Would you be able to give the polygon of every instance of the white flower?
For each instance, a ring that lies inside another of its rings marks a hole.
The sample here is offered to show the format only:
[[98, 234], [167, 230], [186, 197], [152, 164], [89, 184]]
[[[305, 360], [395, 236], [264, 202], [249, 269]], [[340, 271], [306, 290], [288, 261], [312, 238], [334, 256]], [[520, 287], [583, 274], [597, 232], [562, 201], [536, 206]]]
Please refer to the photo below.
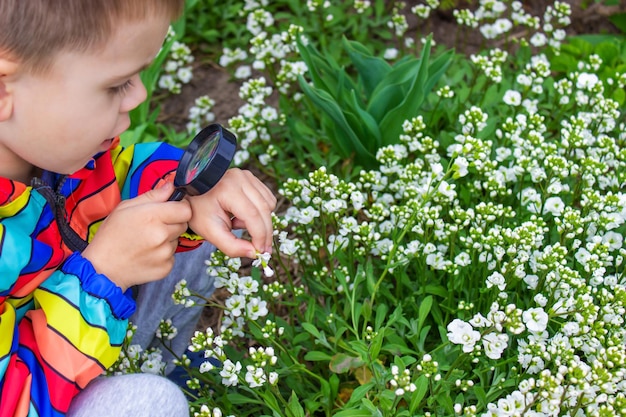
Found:
[[581, 90], [585, 90], [590, 91], [599, 83], [599, 79], [597, 75], [593, 73], [580, 73], [576, 81], [576, 87]]
[[467, 266], [471, 264], [471, 257], [465, 252], [461, 252], [455, 257], [454, 261], [455, 265], [463, 267], [463, 266]]
[[536, 333], [540, 333], [544, 331], [547, 327], [548, 322], [549, 318], [548, 314], [541, 308], [537, 307], [538, 308], [532, 308], [523, 312], [522, 315], [522, 319], [530, 331]]
[[438, 188], [438, 192], [442, 195], [446, 197], [450, 200], [454, 200], [456, 196], [456, 192], [455, 191], [456, 185], [454, 184], [450, 184], [445, 181], [441, 181]]
[[222, 378], [222, 384], [226, 386], [236, 386], [238, 383], [238, 375], [242, 368], [241, 362], [234, 363], [229, 359], [224, 361], [222, 370], [220, 371], [220, 375]]
[[511, 106], [518, 106], [521, 104], [522, 98], [520, 92], [519, 92], [515, 90], [507, 90], [504, 95], [503, 100], [504, 103]]
[[250, 77], [252, 73], [251, 67], [248, 65], [240, 65], [236, 70], [234, 74], [234, 77], [238, 79], [246, 79]]
[[247, 365], [247, 371], [245, 377], [246, 382], [248, 383], [251, 388], [255, 388], [260, 387], [264, 385], [267, 379], [265, 374], [262, 368], [253, 366], [254, 365]]
[[271, 259], [271, 254], [268, 252], [261, 253], [259, 252], [256, 259], [252, 263], [252, 267], [262, 267], [266, 277], [271, 277], [274, 275], [274, 271], [272, 269], [268, 264]]
[[268, 314], [267, 303], [266, 301], [261, 299], [257, 297], [254, 297], [249, 299], [246, 305], [246, 310], [248, 319], [253, 320], [257, 320], [258, 318], [266, 316]]
[[540, 47], [544, 46], [547, 42], [547, 38], [544, 34], [540, 32], [536, 32], [530, 39], [530, 43], [534, 46], [536, 47]]
[[474, 329], [470, 324], [458, 319], [454, 319], [447, 327], [448, 332], [447, 336], [451, 343], [463, 345], [462, 349], [466, 353], [473, 352], [475, 345], [480, 339], [480, 333]]
[[395, 48], [389, 48], [384, 51], [384, 56], [383, 54], [384, 59], [389, 60], [391, 60], [396, 59], [399, 53], [399, 51]]
[[482, 341], [484, 350], [486, 356], [492, 359], [500, 359], [504, 351], [508, 345], [508, 335], [503, 333], [498, 333], [492, 332], [482, 337]]
[[244, 308], [245, 308], [246, 302], [245, 296], [237, 294], [234, 294], [225, 301], [225, 306], [226, 308], [232, 316], [237, 317], [241, 315]]
[[497, 287], [500, 291], [504, 291], [506, 287], [506, 283], [505, 279], [503, 275], [497, 272], [493, 272], [490, 276], [487, 277], [486, 284], [487, 288]]
[[559, 216], [564, 212], [565, 206], [561, 198], [557, 196], [553, 197], [547, 198], [544, 204], [543, 213], [550, 213], [557, 218]]
[[453, 178], [456, 179], [466, 176], [468, 173], [468, 169], [469, 163], [465, 157], [464, 157], [458, 156], [460, 157], [455, 158], [454, 162], [452, 166], [452, 170], [454, 171]]
[[602, 243], [607, 246], [609, 250], [617, 250], [622, 248], [623, 240], [624, 239], [622, 234], [611, 231], [609, 231], [602, 236]]

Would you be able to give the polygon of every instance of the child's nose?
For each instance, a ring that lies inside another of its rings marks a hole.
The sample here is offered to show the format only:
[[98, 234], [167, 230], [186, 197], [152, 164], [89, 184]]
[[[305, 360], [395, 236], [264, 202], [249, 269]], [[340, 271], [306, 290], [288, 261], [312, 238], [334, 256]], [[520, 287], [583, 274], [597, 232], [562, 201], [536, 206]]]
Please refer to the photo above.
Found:
[[128, 112], [132, 110], [138, 106], [145, 100], [147, 96], [147, 92], [145, 87], [139, 75], [133, 77], [131, 88], [127, 92], [121, 104], [120, 112], [124, 113]]

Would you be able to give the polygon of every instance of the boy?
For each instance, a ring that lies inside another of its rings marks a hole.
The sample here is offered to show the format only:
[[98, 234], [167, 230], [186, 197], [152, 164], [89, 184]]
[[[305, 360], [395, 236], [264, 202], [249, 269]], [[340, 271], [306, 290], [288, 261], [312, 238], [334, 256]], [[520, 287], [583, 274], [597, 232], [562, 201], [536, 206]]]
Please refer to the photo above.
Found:
[[[130, 124], [128, 113], [147, 97], [138, 73], [157, 55], [171, 21], [181, 13], [184, 0], [0, 0], [0, 223], [0, 416], [55, 416], [70, 415], [138, 415], [165, 416], [188, 415], [181, 391], [165, 379], [147, 374], [95, 379], [117, 359], [129, 318], [136, 308], [130, 288], [160, 280], [172, 270], [175, 252], [196, 247], [201, 237], [185, 234], [189, 228], [233, 258], [271, 250], [272, 232], [271, 213], [277, 201], [268, 189], [249, 172], [232, 168], [209, 193], [175, 202], [166, 201], [174, 188], [168, 181], [183, 151], [164, 144], [142, 144], [122, 150], [117, 138]], [[237, 238], [230, 230], [247, 228], [252, 241]]]

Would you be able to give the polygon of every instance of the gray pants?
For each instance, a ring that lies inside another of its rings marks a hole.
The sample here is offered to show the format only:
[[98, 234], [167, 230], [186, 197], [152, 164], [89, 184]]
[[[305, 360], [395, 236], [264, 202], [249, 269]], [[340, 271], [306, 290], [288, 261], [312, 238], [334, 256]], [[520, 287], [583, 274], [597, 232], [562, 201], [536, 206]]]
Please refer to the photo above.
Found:
[[[178, 335], [171, 341], [171, 349], [179, 356], [186, 351], [202, 311], [201, 307], [186, 308], [180, 305], [175, 305], [171, 297], [175, 286], [181, 279], [186, 279], [188, 286], [192, 291], [208, 297], [214, 292], [213, 279], [207, 275], [205, 262], [216, 248], [206, 241], [202, 246], [192, 251], [177, 254], [174, 267], [171, 273], [162, 280], [140, 286], [137, 297], [137, 310], [130, 320], [137, 328], [132, 344], [139, 344], [145, 349], [152, 347], [160, 347], [163, 352], [163, 361], [168, 363], [166, 374], [172, 371], [174, 366], [171, 362], [173, 355], [162, 347], [160, 340], [154, 336], [161, 320], [170, 319], [178, 331]], [[68, 416], [75, 417], [114, 417], [133, 416], [176, 417], [189, 415], [187, 401], [179, 387], [164, 377], [147, 374], [135, 374], [98, 378], [93, 381], [73, 400]]]

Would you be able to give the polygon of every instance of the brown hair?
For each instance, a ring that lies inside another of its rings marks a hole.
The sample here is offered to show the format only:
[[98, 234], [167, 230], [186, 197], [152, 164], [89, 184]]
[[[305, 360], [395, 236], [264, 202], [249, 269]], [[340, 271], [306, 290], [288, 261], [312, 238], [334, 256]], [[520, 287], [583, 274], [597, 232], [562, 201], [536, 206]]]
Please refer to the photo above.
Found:
[[185, 0], [0, 0], [0, 53], [4, 53], [23, 64], [31, 72], [44, 73], [51, 65], [54, 57], [58, 52], [71, 50], [80, 52], [103, 45], [109, 37], [116, 24], [122, 21], [136, 20], [149, 16], [166, 14], [173, 20], [182, 14]]

